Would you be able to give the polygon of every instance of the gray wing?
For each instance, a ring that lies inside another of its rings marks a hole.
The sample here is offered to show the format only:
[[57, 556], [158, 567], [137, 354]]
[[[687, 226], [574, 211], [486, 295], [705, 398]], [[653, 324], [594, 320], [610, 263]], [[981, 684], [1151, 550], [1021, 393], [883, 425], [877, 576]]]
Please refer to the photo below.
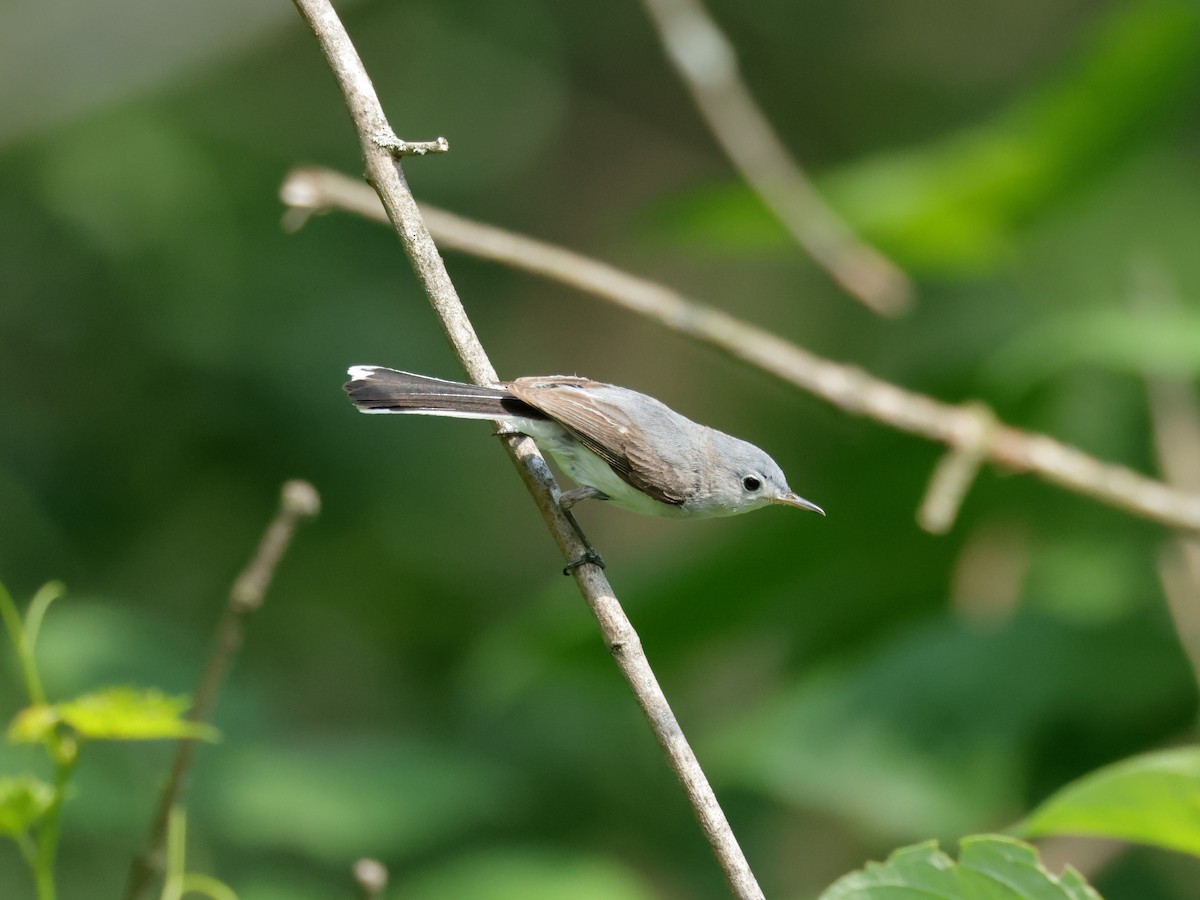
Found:
[[[512, 395], [557, 421], [590, 450], [602, 459], [627, 483], [662, 503], [681, 505], [698, 490], [699, 480], [694, 451], [676, 445], [664, 452], [670, 443], [662, 439], [679, 430], [674, 420], [681, 420], [684, 425], [693, 424], [654, 399], [630, 390], [578, 377], [556, 376], [520, 378], [506, 385]], [[629, 400], [635, 404], [631, 416]]]

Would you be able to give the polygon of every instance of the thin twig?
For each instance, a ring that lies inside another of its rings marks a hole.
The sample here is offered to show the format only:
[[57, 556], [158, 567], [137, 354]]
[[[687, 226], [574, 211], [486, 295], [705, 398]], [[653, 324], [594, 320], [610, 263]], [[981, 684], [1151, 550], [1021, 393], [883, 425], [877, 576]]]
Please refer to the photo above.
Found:
[[[293, 480], [283, 484], [279, 508], [264, 534], [254, 556], [232, 585], [226, 606], [216, 629], [213, 646], [197, 687], [187, 718], [194, 722], [206, 722], [210, 720], [226, 675], [242, 643], [246, 618], [260, 607], [278, 564], [291, 541], [299, 522], [318, 515], [320, 502], [316, 490], [308, 482]], [[196, 741], [182, 739], [177, 746], [168, 778], [159, 797], [146, 850], [133, 861], [125, 895], [126, 900], [140, 900], [147, 895], [155, 878], [163, 874], [166, 863], [165, 849], [172, 816], [194, 756]]]
[[439, 137], [432, 141], [414, 142], [405, 141], [390, 133], [373, 135], [373, 140], [381, 147], [387, 150], [396, 157], [411, 156], [422, 156], [432, 153], [444, 153], [449, 151], [449, 143], [445, 137]]
[[[392, 132], [365, 69], [329, 0], [293, 0], [313, 30], [345, 96], [364, 157], [367, 176], [382, 203], [462, 365], [474, 382], [487, 383], [499, 380], [466, 315], [407, 184], [399, 162], [373, 140], [372, 135]], [[686, 793], [701, 826], [733, 892], [738, 898], [759, 898], [763, 896], [722, 810], [664, 695], [641, 648], [641, 643], [598, 565], [585, 565], [572, 569], [576, 582], [598, 621], [603, 636]], [[548, 468], [531, 439], [514, 434], [503, 441], [565, 559], [576, 559], [585, 551], [579, 537], [569, 525], [557, 501], [558, 489]]]
[[794, 238], [846, 291], [879, 314], [894, 315], [905, 311], [911, 303], [912, 286], [906, 274], [879, 251], [862, 241], [827, 203], [786, 148], [739, 74], [735, 49], [699, 0], [642, 0], [670, 59], [717, 141], [758, 197]]
[[[1005, 469], [1033, 474], [1046, 481], [1149, 520], [1186, 531], [1200, 531], [1200, 493], [1183, 491], [1119, 465], [1103, 461], [1045, 435], [1022, 430], [997, 421], [984, 405], [976, 401], [955, 406], [887, 382], [853, 366], [828, 360], [767, 331], [688, 298], [670, 288], [562, 248], [423, 205], [426, 222], [442, 246], [501, 263], [563, 283], [641, 315], [665, 327], [712, 346], [819, 397], [847, 413], [867, 417], [905, 432], [973, 453]], [[371, 191], [359, 181], [326, 169], [298, 169], [289, 175], [280, 192], [290, 207], [286, 222], [294, 228], [313, 212], [339, 208], [374, 220], [387, 221]]]
[[989, 410], [981, 404], [976, 406], [978, 415], [975, 421], [978, 430], [974, 436], [949, 449], [936, 466], [917, 514], [917, 521], [923, 529], [933, 534], [945, 534], [952, 528], [962, 504], [982, 465], [993, 420]]

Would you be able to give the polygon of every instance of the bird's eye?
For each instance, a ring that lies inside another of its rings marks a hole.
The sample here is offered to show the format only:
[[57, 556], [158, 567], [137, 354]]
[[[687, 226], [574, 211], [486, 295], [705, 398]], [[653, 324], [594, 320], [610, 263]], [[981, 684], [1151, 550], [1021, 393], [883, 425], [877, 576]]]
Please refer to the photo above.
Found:
[[762, 484], [761, 480], [759, 478], [752, 476], [746, 476], [742, 482], [744, 488], [748, 491], [752, 492], [757, 491], [761, 488]]

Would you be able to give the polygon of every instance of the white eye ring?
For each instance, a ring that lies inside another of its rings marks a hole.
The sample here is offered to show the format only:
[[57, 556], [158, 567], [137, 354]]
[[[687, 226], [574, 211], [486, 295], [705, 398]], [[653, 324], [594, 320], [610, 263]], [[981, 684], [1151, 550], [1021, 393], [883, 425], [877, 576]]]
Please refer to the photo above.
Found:
[[754, 476], [745, 476], [742, 481], [742, 485], [744, 489], [751, 492], [755, 492], [761, 489], [762, 485], [762, 480]]

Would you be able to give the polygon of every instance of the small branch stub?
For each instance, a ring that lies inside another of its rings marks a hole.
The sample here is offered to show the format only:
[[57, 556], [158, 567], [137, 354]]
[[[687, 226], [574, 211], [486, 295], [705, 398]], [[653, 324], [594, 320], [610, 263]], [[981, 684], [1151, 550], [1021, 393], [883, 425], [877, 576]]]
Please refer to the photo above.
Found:
[[311, 483], [298, 479], [293, 479], [285, 483], [281, 490], [281, 497], [280, 508], [285, 514], [299, 519], [312, 518], [316, 517], [320, 511], [320, 498], [318, 493]]
[[389, 874], [385, 866], [379, 861], [369, 858], [362, 858], [355, 863], [353, 869], [354, 878], [359, 888], [360, 896], [366, 900], [372, 900], [382, 896], [388, 884]]
[[959, 408], [965, 416], [961, 437], [953, 443], [936, 467], [917, 515], [918, 525], [931, 534], [945, 534], [952, 528], [967, 493], [986, 459], [996, 419], [990, 410], [981, 402], [970, 402]]
[[414, 156], [422, 156], [432, 153], [444, 153], [449, 151], [449, 142], [445, 137], [440, 136], [431, 141], [411, 142], [402, 140], [391, 131], [380, 131], [371, 136], [376, 145], [388, 151], [395, 157]]
[[280, 504], [275, 518], [268, 528], [254, 557], [234, 583], [230, 595], [230, 604], [242, 614], [258, 609], [274, 574], [275, 568], [289, 544], [300, 521], [313, 518], [319, 513], [320, 499], [316, 489], [308, 482], [296, 479], [285, 483], [281, 491]]

